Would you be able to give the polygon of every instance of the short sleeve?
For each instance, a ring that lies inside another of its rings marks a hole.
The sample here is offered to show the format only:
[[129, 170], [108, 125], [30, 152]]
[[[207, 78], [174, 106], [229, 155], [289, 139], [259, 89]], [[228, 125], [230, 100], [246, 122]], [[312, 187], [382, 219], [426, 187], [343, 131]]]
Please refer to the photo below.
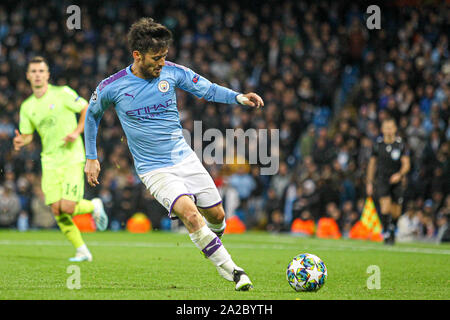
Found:
[[33, 134], [35, 127], [24, 107], [23, 108], [23, 104], [20, 109], [20, 115], [19, 130], [21, 134]]
[[401, 156], [410, 156], [410, 151], [406, 143], [401, 143]]
[[96, 118], [100, 117], [101, 118], [104, 112], [111, 104], [115, 102], [110, 99], [110, 88], [108, 87], [103, 87], [100, 82], [100, 84], [92, 94], [89, 101], [89, 105], [88, 109], [91, 114]]
[[77, 113], [81, 112], [86, 106], [88, 103], [84, 98], [78, 95], [76, 91], [67, 86], [63, 86], [61, 93], [63, 100], [65, 106], [70, 110]]
[[372, 147], [370, 157], [378, 157], [379, 153], [379, 143], [377, 142], [375, 142]]

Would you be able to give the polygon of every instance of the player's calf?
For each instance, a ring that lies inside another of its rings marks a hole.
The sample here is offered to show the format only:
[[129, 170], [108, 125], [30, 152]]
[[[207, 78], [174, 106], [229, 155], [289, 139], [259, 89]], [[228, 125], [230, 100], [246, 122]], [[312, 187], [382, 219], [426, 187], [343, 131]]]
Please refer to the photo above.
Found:
[[224, 233], [226, 227], [226, 223], [224, 219], [222, 222], [223, 223], [215, 224], [209, 223], [206, 219], [206, 224], [211, 231], [216, 234], [216, 236], [220, 238], [221, 239]]
[[60, 202], [60, 212], [72, 215], [74, 213], [75, 209], [77, 203], [76, 202], [63, 199]]
[[[221, 276], [230, 281], [234, 280], [233, 272], [236, 270], [244, 271], [236, 265], [231, 258], [228, 252], [223, 245], [219, 237], [206, 225], [204, 220], [191, 198], [187, 196], [181, 196], [175, 203], [173, 207], [173, 211], [181, 220], [189, 231], [189, 236], [194, 244], [217, 268]], [[247, 290], [249, 279], [248, 282], [244, 276], [242, 280], [238, 280], [240, 286], [236, 286], [236, 290]], [[242, 285], [244, 281], [247, 285]]]
[[223, 207], [221, 203], [220, 203], [215, 206], [210, 208], [199, 208], [200, 213], [205, 217], [205, 221], [208, 227], [220, 238], [222, 237], [226, 227], [225, 214]]
[[60, 206], [59, 201], [58, 203], [54, 203], [50, 205], [51, 209], [52, 212], [55, 217], [59, 216], [60, 214]]
[[[250, 280], [243, 270], [234, 263], [230, 255], [218, 237], [204, 224], [200, 229], [190, 234], [190, 237], [193, 242], [216, 267], [220, 275], [228, 281], [234, 281], [236, 284], [235, 290], [248, 290], [252, 285]], [[236, 270], [239, 272], [236, 274]]]

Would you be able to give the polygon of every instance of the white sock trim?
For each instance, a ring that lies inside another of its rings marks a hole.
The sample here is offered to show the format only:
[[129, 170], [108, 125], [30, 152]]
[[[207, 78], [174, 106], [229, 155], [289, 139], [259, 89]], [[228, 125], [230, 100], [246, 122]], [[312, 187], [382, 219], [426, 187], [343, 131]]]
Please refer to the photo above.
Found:
[[226, 227], [226, 223], [225, 218], [222, 222], [222, 223], [217, 224], [213, 224], [209, 222], [205, 219], [206, 224], [209, 228], [210, 229], [215, 232], [219, 232], [223, 231]]
[[[218, 237], [209, 229], [207, 224], [200, 229], [188, 235], [199, 250], [203, 251], [208, 258], [215, 266], [219, 266], [232, 259], [228, 252], [223, 245]], [[212, 252], [208, 257], [208, 251]], [[213, 248], [216, 247], [217, 249]]]
[[194, 232], [189, 234], [190, 237], [194, 244], [201, 250], [212, 240], [217, 236], [209, 229], [207, 225], [204, 225], [203, 227], [198, 230]]

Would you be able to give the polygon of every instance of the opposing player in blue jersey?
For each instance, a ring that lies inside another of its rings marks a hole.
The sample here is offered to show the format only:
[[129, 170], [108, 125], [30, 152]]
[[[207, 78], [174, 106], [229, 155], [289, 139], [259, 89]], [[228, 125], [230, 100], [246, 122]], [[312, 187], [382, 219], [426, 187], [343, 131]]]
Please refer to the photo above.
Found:
[[104, 111], [113, 104], [126, 136], [138, 175], [154, 197], [167, 209], [170, 217], [174, 218], [178, 217], [185, 225], [193, 242], [216, 267], [221, 276], [236, 283], [235, 289], [244, 291], [254, 287], [245, 271], [236, 265], [220, 240], [225, 228], [225, 215], [218, 191], [212, 179], [184, 138], [177, 108], [176, 88], [180, 88], [208, 101], [232, 104], [236, 103], [253, 107], [260, 107], [264, 105], [263, 100], [255, 93], [242, 94], [213, 83], [187, 68], [165, 60], [172, 37], [171, 32], [164, 26], [155, 22], [150, 18], [143, 18], [132, 25], [128, 34], [128, 41], [134, 60], [133, 64], [104, 80], [100, 83], [91, 97], [86, 116], [85, 126], [86, 162], [85, 171], [88, 182], [91, 186], [97, 185], [100, 168], [96, 150], [96, 138], [99, 123]]

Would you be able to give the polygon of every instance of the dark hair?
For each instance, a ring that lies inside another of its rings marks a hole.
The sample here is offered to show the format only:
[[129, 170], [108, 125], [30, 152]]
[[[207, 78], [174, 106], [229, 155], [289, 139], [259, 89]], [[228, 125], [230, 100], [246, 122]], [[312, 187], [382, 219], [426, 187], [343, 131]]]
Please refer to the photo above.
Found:
[[47, 61], [44, 57], [40, 56], [36, 56], [34, 57], [30, 60], [29, 61], [27, 67], [27, 71], [28, 69], [30, 64], [35, 63], [40, 63], [42, 62], [46, 64], [48, 69], [49, 69], [49, 65]]
[[144, 54], [150, 50], [158, 52], [163, 49], [168, 47], [171, 43], [172, 39], [172, 32], [166, 27], [156, 22], [151, 18], [144, 18], [146, 17], [140, 19], [131, 26], [128, 35], [128, 41], [129, 47], [132, 52], [136, 50]]
[[394, 118], [390, 116], [388, 117], [384, 119], [383, 118], [382, 124], [386, 122], [393, 122], [396, 126], [397, 124], [395, 118]]

